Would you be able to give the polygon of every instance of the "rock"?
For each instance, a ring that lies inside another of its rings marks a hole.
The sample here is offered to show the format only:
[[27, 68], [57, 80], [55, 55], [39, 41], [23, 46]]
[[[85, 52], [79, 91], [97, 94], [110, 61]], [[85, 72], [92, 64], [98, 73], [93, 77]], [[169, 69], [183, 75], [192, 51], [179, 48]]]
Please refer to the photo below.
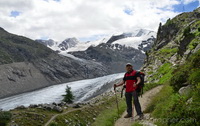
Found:
[[57, 104], [57, 105], [62, 107], [63, 106], [67, 105], [65, 104], [67, 103], [63, 101]]
[[75, 108], [79, 108], [82, 107], [78, 104], [76, 104], [72, 107]]
[[27, 108], [23, 105], [16, 107], [16, 109], [23, 109]]
[[193, 53], [196, 53], [200, 48], [200, 44], [198, 44], [194, 50]]
[[32, 104], [28, 107], [31, 108], [37, 108], [39, 106], [35, 104]]
[[193, 98], [191, 98], [187, 100], [186, 104], [191, 104], [193, 100]]
[[53, 102], [52, 104], [57, 106], [57, 103]]
[[69, 123], [70, 122], [66, 119], [65, 118], [65, 123]]
[[53, 109], [54, 110], [58, 112], [63, 112], [63, 111], [62, 107], [58, 106], [54, 106]]
[[42, 108], [44, 108], [48, 110], [53, 110], [53, 109], [55, 105], [51, 104], [44, 104], [43, 103]]
[[192, 85], [187, 85], [189, 86], [182, 87], [180, 88], [178, 92], [179, 92], [180, 95], [188, 95], [191, 91], [191, 89]]

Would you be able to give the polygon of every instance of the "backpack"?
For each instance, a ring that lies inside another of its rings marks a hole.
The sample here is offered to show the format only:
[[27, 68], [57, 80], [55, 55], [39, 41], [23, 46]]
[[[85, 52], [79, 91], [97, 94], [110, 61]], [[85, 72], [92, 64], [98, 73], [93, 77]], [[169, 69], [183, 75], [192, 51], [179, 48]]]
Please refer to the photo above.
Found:
[[136, 92], [140, 95], [138, 96], [142, 96], [143, 92], [144, 83], [145, 75], [143, 72], [137, 71], [136, 75], [137, 73], [139, 77], [140, 77], [141, 81], [138, 85], [138, 89], [137, 87]]
[[[143, 92], [144, 82], [145, 74], [143, 72], [137, 71], [136, 72], [136, 76], [138, 73], [139, 78], [140, 76], [141, 81], [138, 85], [138, 89], [137, 87], [136, 91], [139, 95], [140, 96], [142, 97]], [[123, 90], [127, 87], [124, 85], [121, 92], [121, 97], [123, 97]]]

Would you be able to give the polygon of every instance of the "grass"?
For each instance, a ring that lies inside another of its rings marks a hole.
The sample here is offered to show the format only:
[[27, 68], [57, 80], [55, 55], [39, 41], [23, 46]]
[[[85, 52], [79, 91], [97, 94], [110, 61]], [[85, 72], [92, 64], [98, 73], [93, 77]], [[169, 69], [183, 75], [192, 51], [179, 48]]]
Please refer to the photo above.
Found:
[[[110, 124], [114, 124], [115, 120], [119, 117], [118, 116], [116, 105], [115, 96], [111, 96], [113, 97], [106, 97], [101, 100], [101, 102], [81, 109], [82, 110], [76, 110], [72, 112], [63, 115], [59, 115], [53, 122], [51, 122], [50, 126], [59, 126], [74, 125], [87, 126], [85, 125], [102, 126], [109, 126]], [[123, 98], [122, 100], [118, 95], [120, 115], [123, 111], [124, 111], [126, 106]]]
[[46, 110], [35, 108], [30, 108], [26, 109], [16, 109], [9, 112], [12, 113], [13, 117], [12, 115], [12, 121], [13, 121], [17, 124], [21, 126], [33, 126], [44, 125], [44, 123], [48, 121], [53, 115], [57, 114], [57, 112], [53, 111]]
[[178, 50], [178, 48], [164, 48], [160, 50], [159, 51], [158, 53], [163, 56], [167, 58], [168, 58], [174, 55]]
[[[158, 119], [160, 119], [154, 123], [158, 125], [159, 126], [166, 126], [170, 125], [175, 126], [182, 126], [182, 125], [186, 126], [193, 125], [200, 125], [200, 105], [199, 107], [200, 99], [200, 77], [199, 79], [200, 73], [200, 66], [199, 68], [200, 60], [200, 49], [198, 52], [194, 54], [188, 59], [187, 60], [185, 64], [181, 65], [175, 69], [173, 70], [170, 81], [165, 82], [165, 84], [161, 91], [153, 98], [148, 106], [145, 111], [147, 113], [153, 113], [151, 114], [154, 118]], [[192, 85], [191, 91], [189, 93], [182, 95], [179, 94], [178, 91], [183, 85], [181, 84], [185, 83], [185, 82], [191, 85]]]
[[[119, 117], [117, 113], [118, 113], [117, 109], [114, 105], [112, 108], [104, 110], [98, 117], [97, 115], [96, 121], [91, 125], [94, 126], [110, 126], [114, 125], [115, 122]], [[121, 115], [124, 111], [126, 109], [126, 105], [124, 100], [121, 100], [119, 103], [119, 114]]]
[[0, 111], [0, 126], [6, 126], [9, 121], [11, 120], [12, 114], [12, 113], [4, 111]]
[[171, 74], [173, 70], [172, 64], [170, 63], [164, 63], [161, 67], [160, 66], [153, 76], [149, 79], [152, 81], [156, 80], [160, 80], [156, 83], [162, 84], [167, 83], [165, 82], [169, 81], [172, 76], [172, 74]]

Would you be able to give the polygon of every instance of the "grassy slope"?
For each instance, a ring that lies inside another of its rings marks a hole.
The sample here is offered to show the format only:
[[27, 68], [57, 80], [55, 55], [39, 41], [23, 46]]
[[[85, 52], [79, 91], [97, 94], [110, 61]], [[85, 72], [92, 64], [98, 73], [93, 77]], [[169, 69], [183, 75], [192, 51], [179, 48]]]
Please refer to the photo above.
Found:
[[[171, 20], [168, 20], [166, 24], [162, 27], [168, 27], [171, 25], [176, 25], [179, 30], [178, 30], [177, 34], [174, 35], [169, 43], [160, 49], [156, 51], [152, 50], [148, 54], [153, 59], [150, 59], [147, 66], [148, 68], [146, 72], [152, 77], [148, 78], [150, 82], [155, 82], [155, 81], [159, 83], [164, 84], [164, 88], [154, 97], [149, 105], [145, 111], [147, 113], [151, 112], [153, 117], [159, 119], [161, 119], [155, 123], [159, 126], [175, 125], [179, 126], [186, 125], [184, 126], [196, 125], [200, 125], [200, 109], [199, 105], [200, 101], [200, 67], [199, 68], [200, 62], [200, 50], [194, 54], [189, 53], [188, 55], [183, 55], [183, 50], [188, 50], [192, 52], [200, 42], [200, 23], [199, 19], [193, 17], [195, 12], [188, 13], [184, 13], [180, 15]], [[184, 83], [192, 85], [192, 89], [188, 94], [184, 95], [179, 95], [178, 90], [183, 86], [183, 82]], [[153, 71], [153, 66], [156, 59], [160, 60], [162, 64], [156, 71]], [[173, 65], [170, 60], [173, 55], [177, 56], [178, 65]], [[181, 65], [179, 63], [185, 56], [186, 62]], [[141, 124], [138, 123], [133, 125], [136, 126]], [[195, 10], [196, 15], [197, 14], [197, 10]]]
[[[152, 117], [157, 118], [163, 119], [155, 123], [160, 126], [169, 125], [181, 125], [179, 126], [186, 125], [200, 125], [200, 105], [199, 107], [200, 99], [200, 68], [199, 66], [200, 62], [200, 49], [198, 52], [194, 54], [187, 60], [185, 64], [176, 67], [171, 74], [172, 74], [168, 81], [165, 82], [165, 86], [156, 97], [154, 97], [147, 109], [146, 108], [145, 112], [152, 112]], [[182, 83], [187, 83], [193, 86], [191, 90], [188, 94], [184, 95], [180, 95], [177, 91], [182, 87]], [[166, 119], [168, 120], [163, 121]]]

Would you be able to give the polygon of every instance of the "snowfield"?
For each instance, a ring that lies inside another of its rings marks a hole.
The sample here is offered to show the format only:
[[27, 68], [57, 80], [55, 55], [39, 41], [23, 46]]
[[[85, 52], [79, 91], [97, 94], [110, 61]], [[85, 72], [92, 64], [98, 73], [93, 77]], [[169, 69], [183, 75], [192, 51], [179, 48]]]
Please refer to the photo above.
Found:
[[61, 101], [63, 97], [61, 96], [65, 94], [66, 85], [70, 86], [75, 97], [75, 102], [83, 102], [88, 100], [108, 90], [113, 86], [110, 84], [109, 83], [114, 81], [123, 77], [124, 73], [117, 73], [119, 74], [114, 74], [96, 78], [77, 81], [61, 84], [52, 86], [35, 91], [21, 94], [6, 98], [2, 99], [0, 99], [0, 109], [7, 110], [13, 109], [21, 105], [28, 106], [31, 104], [35, 104], [50, 103], [55, 102], [57, 103]]

